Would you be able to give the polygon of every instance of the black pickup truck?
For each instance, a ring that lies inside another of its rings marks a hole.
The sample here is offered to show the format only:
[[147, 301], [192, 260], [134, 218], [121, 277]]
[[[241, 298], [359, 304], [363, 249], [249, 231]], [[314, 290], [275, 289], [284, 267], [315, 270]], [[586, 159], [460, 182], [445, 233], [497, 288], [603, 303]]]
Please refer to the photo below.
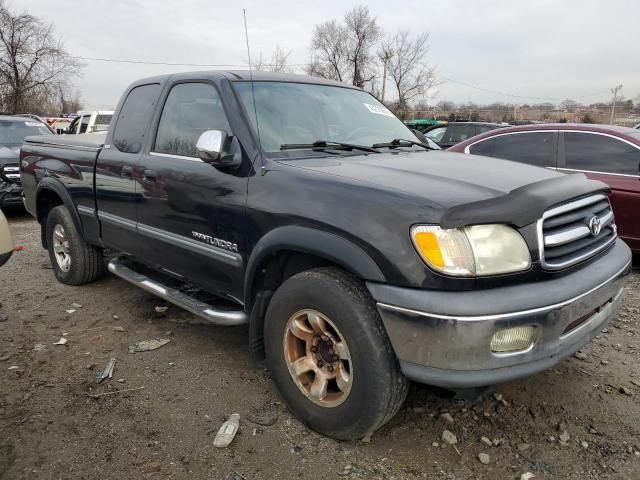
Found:
[[586, 178], [496, 159], [432, 151], [375, 98], [358, 88], [322, 79], [291, 75], [229, 71], [176, 74], [145, 79], [132, 84], [122, 97], [106, 137], [91, 140], [66, 137], [28, 137], [22, 147], [20, 168], [26, 207], [42, 226], [42, 244], [49, 252], [56, 278], [63, 283], [78, 285], [97, 280], [107, 263], [109, 271], [218, 325], [249, 324], [250, 350], [265, 358], [275, 383], [294, 413], [311, 428], [339, 439], [360, 438], [392, 419], [406, 398], [408, 379], [453, 389], [469, 389], [495, 384], [542, 371], [584, 346], [615, 316], [621, 304], [624, 279], [630, 271], [630, 250], [618, 239], [606, 185]]

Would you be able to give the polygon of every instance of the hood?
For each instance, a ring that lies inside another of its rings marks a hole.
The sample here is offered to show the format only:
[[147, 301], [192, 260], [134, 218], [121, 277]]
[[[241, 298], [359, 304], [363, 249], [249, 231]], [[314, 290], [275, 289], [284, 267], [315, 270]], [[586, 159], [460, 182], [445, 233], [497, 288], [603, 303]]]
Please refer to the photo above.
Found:
[[20, 146], [6, 145], [0, 145], [0, 166], [10, 163], [18, 163], [19, 159], [20, 150]]
[[445, 209], [456, 206], [501, 197], [514, 190], [529, 184], [564, 176], [560, 173], [546, 169], [494, 158], [437, 151], [423, 152], [402, 152], [340, 157], [315, 158], [280, 161], [288, 165], [312, 170], [326, 174], [374, 184], [389, 190], [401, 191], [439, 205]]

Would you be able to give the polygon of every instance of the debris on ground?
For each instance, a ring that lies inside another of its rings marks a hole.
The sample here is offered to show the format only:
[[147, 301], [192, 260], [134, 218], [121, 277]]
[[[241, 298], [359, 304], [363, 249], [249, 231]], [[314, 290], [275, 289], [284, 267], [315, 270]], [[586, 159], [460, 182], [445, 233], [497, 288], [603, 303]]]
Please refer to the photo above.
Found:
[[252, 412], [246, 415], [246, 419], [255, 424], [262, 426], [273, 426], [277, 421], [279, 416], [278, 405], [273, 402], [266, 402], [261, 407], [252, 407]]
[[115, 365], [116, 358], [111, 358], [107, 364], [104, 370], [98, 375], [96, 379], [98, 383], [100, 383], [107, 378], [112, 378], [113, 374], [114, 365]]
[[490, 447], [493, 446], [493, 442], [487, 437], [482, 436], [480, 440], [483, 444]]
[[33, 350], [35, 352], [45, 352], [47, 351], [47, 347], [46, 344], [40, 343], [38, 343], [34, 345]]
[[82, 305], [78, 303], [73, 302], [71, 306], [73, 307], [71, 308], [77, 309], [82, 308]]
[[8, 367], [8, 370], [15, 370], [19, 369], [19, 367], [15, 365]]
[[531, 472], [525, 472], [527, 473], [523, 473], [520, 477], [520, 480], [530, 480], [537, 477]]
[[155, 318], [162, 318], [166, 316], [166, 312], [168, 311], [169, 307], [167, 306], [155, 306], [152, 315]]
[[134, 353], [150, 351], [155, 350], [171, 342], [171, 340], [167, 338], [160, 338], [156, 339], [153, 339], [141, 341], [133, 345], [129, 346], [128, 353]]
[[490, 457], [488, 454], [484, 453], [479, 453], [478, 456], [479, 461], [483, 464], [487, 466], [490, 462]]
[[93, 394], [87, 393], [87, 397], [88, 396], [92, 398], [99, 398], [105, 396], [113, 395], [123, 393], [141, 390], [145, 388], [144, 386], [143, 386], [135, 388], [118, 390], [100, 393], [98, 394]]
[[457, 443], [457, 438], [453, 433], [448, 430], [444, 430], [441, 437], [442, 441], [449, 445], [453, 445]]
[[619, 389], [619, 392], [626, 395], [631, 396], [633, 395], [633, 392], [629, 389], [623, 386], [622, 385]]
[[67, 308], [66, 313], [71, 314], [75, 313], [76, 310], [74, 309], [68, 309]]
[[440, 415], [440, 418], [444, 420], [445, 422], [449, 424], [453, 424], [454, 422], [454, 420], [451, 414], [448, 413], [444, 413]]
[[56, 342], [53, 343], [53, 345], [63, 345], [67, 344], [68, 340], [64, 337], [60, 337], [60, 339]]
[[587, 354], [581, 351], [579, 351], [574, 354], [574, 357], [580, 360], [585, 361], [586, 361], [587, 357]]
[[239, 426], [240, 415], [238, 413], [234, 413], [222, 424], [219, 430], [216, 435], [213, 443], [215, 447], [220, 448], [225, 448], [229, 446], [233, 440], [238, 430]]
[[115, 331], [120, 332], [124, 332], [126, 331], [124, 327], [120, 326], [115, 326], [114, 329]]
[[8, 315], [4, 313], [0, 312], [0, 322], [4, 322], [8, 320]]

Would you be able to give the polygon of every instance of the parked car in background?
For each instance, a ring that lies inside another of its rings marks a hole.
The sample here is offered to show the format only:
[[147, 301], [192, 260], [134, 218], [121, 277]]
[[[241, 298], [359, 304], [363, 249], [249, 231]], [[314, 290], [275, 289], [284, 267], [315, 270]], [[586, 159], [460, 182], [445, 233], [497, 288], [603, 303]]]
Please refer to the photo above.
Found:
[[66, 130], [61, 133], [74, 135], [108, 130], [110, 124], [113, 116], [114, 111], [95, 111], [91, 112], [79, 112], [79, 115], [73, 119], [73, 120]]
[[488, 131], [504, 127], [502, 124], [481, 122], [453, 122], [445, 125], [436, 125], [426, 129], [423, 132], [425, 136], [436, 143], [442, 148], [448, 148], [467, 139]]
[[640, 173], [640, 130], [616, 126], [589, 124], [546, 124], [511, 127], [486, 133], [451, 147], [449, 151], [461, 152], [512, 160], [533, 165], [552, 168], [568, 173], [577, 172], [585, 173], [588, 177], [602, 181], [610, 186], [612, 191], [610, 196], [620, 236], [631, 248], [635, 253], [640, 253]]
[[412, 120], [405, 120], [404, 123], [407, 127], [413, 130], [416, 130], [422, 133], [423, 132], [434, 126], [441, 125], [447, 125], [447, 121], [440, 121], [432, 119], [416, 119]]
[[51, 129], [44, 123], [30, 117], [14, 116], [0, 116], [0, 208], [12, 205], [22, 205], [19, 165], [18, 165], [20, 149], [25, 136], [40, 135], [54, 135]]
[[0, 266], [4, 265], [8, 261], [12, 254], [15, 248], [9, 226], [7, 221], [4, 215], [0, 209]]

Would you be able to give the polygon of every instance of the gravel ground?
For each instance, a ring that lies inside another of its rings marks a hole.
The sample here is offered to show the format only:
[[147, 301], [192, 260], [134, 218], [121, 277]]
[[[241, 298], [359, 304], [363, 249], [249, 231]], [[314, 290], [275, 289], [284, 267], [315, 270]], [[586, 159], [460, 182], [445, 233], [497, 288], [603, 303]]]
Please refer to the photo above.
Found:
[[[408, 479], [423, 478], [468, 479], [472, 478], [517, 479], [529, 471], [539, 478], [601, 479], [607, 478], [640, 479], [640, 297], [640, 271], [629, 280], [623, 313], [586, 350], [537, 376], [499, 386], [494, 394], [477, 401], [455, 400], [445, 391], [413, 384], [405, 408], [367, 442], [336, 442], [309, 431], [287, 411], [263, 367], [254, 363], [247, 351], [247, 328], [221, 328], [201, 324], [197, 318], [173, 306], [161, 314], [154, 310], [161, 303], [154, 297], [110, 275], [93, 284], [81, 287], [64, 286], [55, 281], [45, 251], [39, 247], [39, 227], [30, 217], [15, 211], [9, 217], [17, 244], [24, 246], [0, 272], [0, 479], [210, 478], [215, 479]], [[234, 411], [241, 415], [240, 431], [228, 449], [213, 448], [213, 438], [222, 421]], [[130, 354], [127, 347], [143, 339], [169, 338], [171, 342], [155, 351]], [[112, 378], [98, 384], [95, 378], [111, 358], [116, 359]], [[442, 435], [446, 429], [457, 437], [457, 444], [443, 446]], [[67, 338], [66, 345], [54, 345], [61, 338]]]

